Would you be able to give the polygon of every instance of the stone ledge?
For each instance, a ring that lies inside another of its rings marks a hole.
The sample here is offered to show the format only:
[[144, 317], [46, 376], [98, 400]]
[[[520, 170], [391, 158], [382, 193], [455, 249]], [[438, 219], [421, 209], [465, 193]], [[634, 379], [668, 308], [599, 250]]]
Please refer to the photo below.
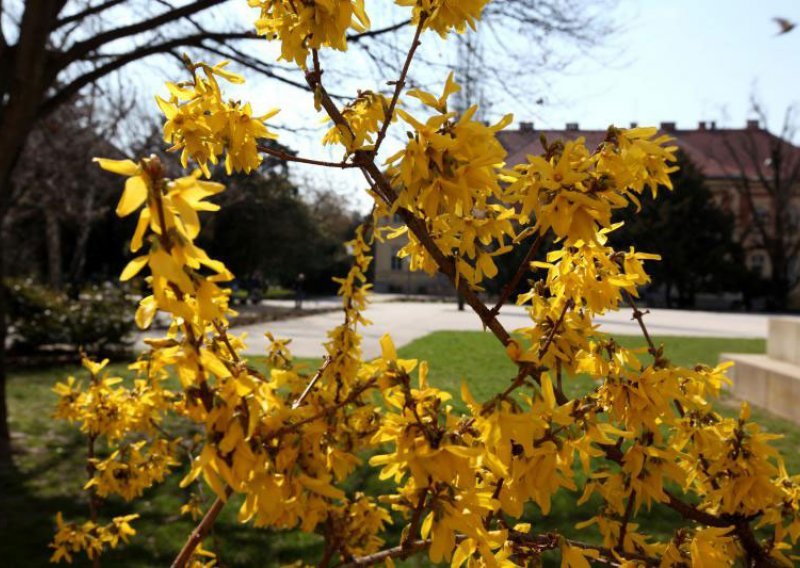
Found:
[[791, 363], [795, 365], [800, 365], [800, 318], [794, 317], [773, 317], [769, 319], [768, 328], [767, 354], [770, 358]]
[[736, 397], [796, 423], [800, 424], [800, 366], [771, 358], [765, 354], [748, 354], [722, 353], [719, 361], [732, 361], [735, 365], [729, 370], [729, 375], [733, 382], [730, 392]]

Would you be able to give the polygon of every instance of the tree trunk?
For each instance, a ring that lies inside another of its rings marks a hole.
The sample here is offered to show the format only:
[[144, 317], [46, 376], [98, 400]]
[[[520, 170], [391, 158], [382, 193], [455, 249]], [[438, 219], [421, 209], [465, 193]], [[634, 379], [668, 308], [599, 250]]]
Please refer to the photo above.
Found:
[[[29, 133], [36, 120], [38, 110], [48, 84], [52, 81], [48, 63], [48, 40], [52, 25], [65, 2], [52, 0], [27, 0], [24, 5], [24, 11], [21, 17], [18, 40], [11, 60], [0, 77], [0, 159], [0, 222], [4, 218], [9, 206], [12, 175]], [[7, 334], [7, 304], [4, 286], [5, 251], [8, 244], [5, 239], [0, 239], [0, 466], [11, 464], [11, 449], [6, 400], [6, 363], [5, 342]]]
[[74, 287], [78, 287], [83, 277], [83, 273], [86, 262], [87, 248], [92, 226], [92, 222], [94, 218], [94, 210], [96, 187], [92, 184], [84, 200], [84, 217], [80, 225], [76, 239], [74, 252], [70, 263], [68, 275], [69, 283]]
[[51, 288], [58, 290], [62, 288], [62, 265], [61, 228], [57, 213], [51, 205], [44, 208], [45, 225], [47, 256], [47, 264], [48, 282]]
[[11, 446], [6, 395], [6, 345], [8, 321], [7, 315], [8, 311], [7, 294], [5, 283], [5, 247], [7, 239], [3, 238], [3, 228], [6, 210], [4, 195], [0, 190], [0, 471], [8, 468], [12, 465], [11, 456]]

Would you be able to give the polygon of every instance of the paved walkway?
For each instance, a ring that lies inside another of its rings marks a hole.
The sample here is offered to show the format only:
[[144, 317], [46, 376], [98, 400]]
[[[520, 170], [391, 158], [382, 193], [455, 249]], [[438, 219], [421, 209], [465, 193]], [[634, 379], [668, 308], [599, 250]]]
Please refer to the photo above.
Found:
[[[379, 338], [389, 331], [398, 347], [435, 331], [448, 330], [463, 330], [478, 331], [482, 329], [480, 319], [468, 309], [460, 313], [454, 303], [442, 303], [411, 301], [393, 301], [396, 297], [375, 295], [375, 299], [365, 314], [374, 324], [362, 329], [366, 357], [375, 357], [379, 352]], [[654, 335], [766, 338], [768, 316], [750, 314], [654, 309], [645, 318], [649, 331]], [[305, 357], [319, 357], [325, 352], [321, 346], [326, 339], [326, 331], [338, 325], [343, 318], [339, 311], [311, 316], [234, 328], [236, 334], [247, 333], [247, 352], [253, 354], [264, 353], [267, 345], [264, 333], [270, 331], [275, 337], [292, 338], [291, 348], [295, 355]], [[629, 309], [599, 318], [600, 329], [606, 332], [621, 334], [639, 334], [638, 324], [631, 319]], [[507, 306], [501, 311], [500, 320], [511, 331], [526, 326], [530, 320], [522, 307]], [[303, 303], [305, 308], [335, 305], [337, 298], [324, 298]], [[284, 305], [281, 301], [271, 301], [277, 305]], [[284, 304], [293, 306], [293, 301]]]

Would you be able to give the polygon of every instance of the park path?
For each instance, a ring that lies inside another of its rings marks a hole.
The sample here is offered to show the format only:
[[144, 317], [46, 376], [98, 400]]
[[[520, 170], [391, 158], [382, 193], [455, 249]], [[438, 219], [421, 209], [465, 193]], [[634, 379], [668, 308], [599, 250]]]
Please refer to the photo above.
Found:
[[[379, 338], [389, 332], [398, 348], [435, 331], [482, 331], [480, 319], [468, 309], [460, 313], [454, 303], [399, 301], [394, 297], [375, 295], [375, 299], [364, 315], [374, 323], [361, 329], [365, 356], [369, 358], [379, 355]], [[768, 315], [658, 309], [653, 309], [645, 318], [648, 329], [653, 335], [760, 338], [766, 338]], [[298, 357], [321, 357], [324, 353], [323, 344], [326, 339], [326, 332], [342, 322], [342, 314], [338, 311], [280, 321], [237, 327], [231, 330], [238, 335], [246, 331], [247, 354], [264, 354], [268, 342], [263, 334], [268, 331], [278, 338], [292, 338], [291, 350]], [[598, 318], [600, 329], [605, 332], [632, 335], [639, 333], [638, 324], [632, 320], [630, 309], [624, 310]], [[504, 306], [499, 319], [507, 329], [512, 330], [526, 326], [530, 321], [524, 309], [517, 306]], [[304, 303], [304, 307], [337, 306], [339, 300], [335, 298], [325, 298]], [[292, 305], [292, 302], [273, 301], [277, 305]]]

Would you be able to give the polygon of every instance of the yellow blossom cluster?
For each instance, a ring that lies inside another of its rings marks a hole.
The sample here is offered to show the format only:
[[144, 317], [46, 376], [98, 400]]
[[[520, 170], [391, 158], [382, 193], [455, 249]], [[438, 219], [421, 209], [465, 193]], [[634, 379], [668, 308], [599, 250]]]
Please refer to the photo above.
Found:
[[120, 542], [126, 543], [137, 533], [129, 524], [140, 515], [131, 515], [116, 517], [109, 523], [105, 525], [99, 525], [92, 521], [88, 521], [82, 524], [68, 523], [64, 521], [62, 515], [58, 512], [57, 519], [57, 530], [51, 547], [55, 549], [51, 562], [65, 561], [71, 563], [75, 554], [80, 553], [85, 553], [89, 559], [97, 559], [106, 548], [116, 549]]
[[271, 40], [279, 39], [281, 43], [281, 59], [292, 62], [305, 69], [310, 49], [316, 50], [327, 47], [343, 51], [347, 48], [346, 32], [351, 28], [357, 31], [364, 31], [369, 28], [370, 22], [366, 13], [363, 0], [248, 0], [249, 6], [260, 9], [260, 16], [255, 23], [258, 33]]
[[[140, 496], [144, 491], [165, 479], [172, 467], [179, 463], [173, 459], [177, 442], [163, 439], [160, 435], [160, 424], [166, 413], [171, 410], [174, 393], [162, 387], [160, 381], [136, 378], [132, 387], [125, 387], [122, 377], [115, 377], [105, 370], [109, 360], [95, 362], [84, 356], [82, 361], [91, 378], [87, 387], [70, 375], [65, 382], [56, 384], [53, 390], [58, 396], [55, 417], [70, 422], [77, 422], [88, 439], [89, 454], [87, 464], [89, 479], [83, 488], [90, 493], [91, 519], [81, 524], [64, 522], [60, 512], [57, 521], [57, 531], [51, 546], [54, 550], [52, 561], [72, 561], [73, 555], [83, 552], [91, 559], [98, 557], [106, 547], [116, 548], [121, 540], [125, 542], [135, 533], [129, 523], [139, 515], [115, 517], [106, 525], [99, 524], [97, 517], [97, 498], [118, 495], [128, 501]], [[100, 458], [98, 443], [105, 440], [109, 456]]]
[[540, 232], [551, 230], [560, 239], [591, 241], [601, 228], [610, 228], [612, 211], [624, 207], [633, 202], [638, 206], [637, 196], [646, 188], [650, 188], [654, 196], [659, 186], [672, 187], [669, 176], [676, 168], [670, 164], [675, 161], [676, 146], [666, 146], [670, 140], [667, 136], [658, 134], [655, 128], [637, 128], [626, 130], [610, 127], [603, 143], [593, 151], [587, 149], [583, 138], [565, 142], [545, 143], [545, 153], [541, 156], [529, 156], [527, 163], [514, 167], [509, 191], [516, 194], [516, 200], [520, 205], [520, 221], [525, 224], [533, 217]]
[[172, 394], [165, 391], [158, 385], [140, 379], [135, 381], [133, 388], [128, 388], [122, 385], [123, 379], [103, 372], [109, 360], [96, 363], [85, 357], [82, 360], [84, 367], [91, 373], [91, 381], [85, 389], [81, 382], [70, 376], [65, 383], [57, 383], [53, 390], [59, 397], [55, 417], [71, 422], [79, 422], [82, 431], [89, 436], [97, 437], [101, 436], [112, 442], [119, 440], [131, 432], [152, 432], [154, 420], [160, 420], [160, 414], [169, 403]]
[[[506, 190], [497, 176], [507, 154], [494, 135], [512, 121], [510, 114], [494, 125], [488, 126], [474, 119], [477, 107], [472, 107], [460, 117], [448, 108], [447, 99], [460, 89], [451, 73], [440, 97], [418, 90], [408, 92], [436, 113], [423, 123], [401, 109], [397, 113], [410, 128], [409, 140], [404, 149], [389, 158], [387, 175], [397, 191], [397, 198], [388, 212], [403, 208], [430, 222], [430, 233], [440, 250], [455, 259], [458, 273], [474, 286], [486, 278], [493, 278], [498, 271], [493, 258], [511, 249], [506, 244], [514, 235], [514, 209], [503, 205]], [[411, 269], [433, 273], [437, 271], [437, 264], [420, 241], [404, 227], [389, 234], [390, 239], [407, 233], [410, 242], [401, 250], [401, 256], [409, 256]]]
[[95, 471], [91, 480], [85, 485], [84, 489], [95, 487], [98, 495], [104, 498], [114, 494], [121, 496], [124, 500], [129, 501], [142, 495], [145, 490], [154, 484], [162, 482], [169, 473], [171, 468], [179, 464], [173, 457], [176, 453], [175, 443], [171, 443], [161, 437], [147, 447], [144, 440], [122, 446], [105, 459], [94, 459], [90, 462]]
[[424, 26], [437, 32], [441, 37], [445, 37], [452, 30], [462, 33], [466, 31], [468, 27], [474, 30], [484, 8], [490, 0], [396, 0], [396, 4], [406, 7], [412, 7], [412, 24], [417, 25], [422, 22]]
[[[512, 118], [488, 125], [476, 120], [476, 106], [458, 114], [447, 103], [459, 87], [451, 74], [440, 96], [416, 88], [404, 93], [406, 75], [420, 37], [429, 29], [443, 35], [475, 26], [487, 1], [397, 0], [418, 30], [393, 94], [363, 92], [341, 110], [325, 89], [318, 49], [345, 49], [347, 31], [369, 25], [363, 2], [351, 0], [262, 0], [258, 31], [281, 42], [282, 57], [304, 67], [311, 51], [315, 65], [305, 78], [333, 124], [322, 142], [341, 145], [346, 157], [339, 164], [285, 156], [321, 166], [359, 168], [375, 201], [374, 227], [362, 226], [349, 244], [354, 265], [338, 282], [344, 321], [329, 332], [323, 362], [315, 369], [293, 359], [288, 340], [270, 336], [266, 371], [243, 357], [244, 339], [228, 332], [230, 271], [194, 244], [200, 232], [200, 213], [218, 209], [210, 200], [225, 188], [200, 179], [200, 171], [171, 181], [157, 158], [99, 162], [102, 167], [127, 178], [117, 210], [120, 216], [140, 213], [130, 250], [139, 253], [122, 272], [127, 280], [148, 269], [145, 279], [153, 292], [140, 302], [135, 321], [146, 329], [159, 311], [172, 322], [163, 337], [147, 339], [150, 350], [131, 366], [138, 376], [130, 389], [87, 360], [92, 383], [85, 389], [72, 378], [58, 385], [57, 416], [80, 424], [89, 439], [90, 520], [81, 525], [58, 522], [54, 559], [70, 561], [80, 551], [92, 558], [132, 533], [127, 517], [100, 526], [94, 500], [114, 495], [133, 499], [174, 470], [183, 469], [182, 487], [204, 482], [217, 499], [207, 507], [195, 491], [180, 511], [201, 519], [173, 566], [215, 566], [216, 554], [198, 546], [233, 493], [240, 497], [239, 520], [275, 530], [297, 529], [318, 534], [325, 545], [319, 565], [371, 566], [425, 551], [432, 562], [473, 568], [539, 565], [557, 553], [563, 568], [597, 565], [680, 567], [793, 566], [800, 537], [800, 477], [791, 475], [771, 443], [776, 437], [754, 423], [745, 404], [737, 418], [717, 413], [714, 402], [727, 382], [725, 365], [681, 367], [648, 334], [636, 291], [649, 282], [644, 263], [658, 258], [632, 249], [617, 252], [608, 243], [616, 209], [637, 205], [640, 194], [670, 186], [675, 147], [654, 129], [609, 129], [601, 145], [590, 150], [583, 140], [542, 142], [542, 152], [509, 169], [496, 135]], [[410, 268], [445, 274], [504, 348], [515, 369], [505, 390], [481, 401], [464, 385], [458, 401], [430, 379], [427, 362], [400, 357], [389, 335], [381, 338], [381, 356], [365, 362], [362, 349], [372, 237], [393, 238], [409, 238], [400, 254], [410, 258]], [[223, 103], [216, 77], [237, 80], [220, 66], [192, 65], [193, 81], [172, 86], [173, 99], [159, 102], [167, 115], [166, 137], [205, 171], [225, 152], [229, 171], [258, 167], [258, 138], [270, 137], [263, 124], [238, 105]], [[498, 272], [494, 259], [529, 240], [534, 242], [511, 283], [531, 283], [515, 300], [527, 308], [529, 320], [517, 330], [506, 330], [498, 316], [511, 290], [490, 310], [475, 292]], [[646, 348], [626, 348], [596, 327], [595, 317], [627, 305], [642, 330]], [[547, 519], [564, 494], [593, 507], [571, 535], [552, 531]], [[407, 130], [406, 143], [382, 165], [375, 160], [395, 114]], [[670, 512], [683, 521], [671, 536], [651, 535], [642, 511]], [[185, 440], [165, 434], [166, 413], [193, 433]], [[384, 482], [368, 494], [357, 478], [372, 471]], [[430, 116], [421, 121], [410, 114], [407, 96], [421, 102]], [[593, 387], [576, 393], [575, 375], [590, 376]], [[377, 222], [396, 214], [405, 226], [386, 229]], [[542, 261], [535, 254], [545, 239], [554, 246]], [[390, 544], [392, 523], [403, 526], [399, 542]], [[177, 376], [179, 388], [165, 388], [167, 376]], [[95, 440], [107, 441], [106, 451], [95, 453]]]
[[249, 173], [261, 164], [262, 158], [258, 148], [258, 140], [276, 139], [276, 135], [267, 128], [265, 122], [279, 111], [275, 109], [256, 117], [249, 102], [243, 105], [235, 101], [225, 101], [219, 85], [219, 78], [234, 83], [244, 83], [243, 77], [225, 70], [226, 62], [211, 66], [201, 63], [195, 64], [187, 59], [187, 64], [192, 72], [192, 81], [183, 83], [166, 83], [170, 94], [169, 100], [157, 97], [158, 104], [167, 119], [163, 130], [165, 142], [173, 144], [169, 151], [181, 150], [181, 164], [187, 168], [189, 157], [194, 160], [206, 176], [210, 177], [208, 163], [217, 164], [222, 153], [226, 153], [224, 162], [227, 173], [243, 171]]
[[370, 91], [359, 93], [358, 97], [342, 109], [342, 115], [347, 123], [342, 125], [334, 124], [325, 135], [322, 142], [326, 145], [342, 144], [349, 155], [358, 150], [367, 150], [373, 148], [374, 138], [388, 117], [390, 103], [384, 95]]

